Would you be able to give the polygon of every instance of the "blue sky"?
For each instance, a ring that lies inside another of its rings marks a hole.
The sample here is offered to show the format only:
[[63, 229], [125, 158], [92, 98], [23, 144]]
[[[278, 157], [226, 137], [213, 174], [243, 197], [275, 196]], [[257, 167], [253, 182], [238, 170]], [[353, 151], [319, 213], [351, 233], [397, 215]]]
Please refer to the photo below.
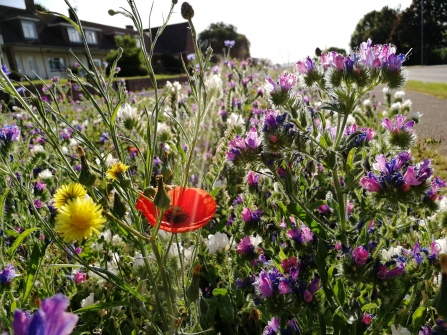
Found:
[[[386, 5], [394, 9], [400, 4], [403, 10], [411, 4], [411, 0], [314, 0], [310, 1], [296, 0], [188, 0], [196, 12], [193, 21], [198, 32], [207, 28], [209, 24], [222, 21], [236, 26], [239, 33], [245, 34], [251, 43], [251, 56], [256, 57], [268, 58], [277, 63], [294, 62], [313, 54], [316, 47], [325, 48], [333, 46], [348, 49], [349, 41], [357, 23], [365, 14], [373, 10], [379, 10]], [[128, 8], [127, 0], [70, 0], [71, 4], [78, 8], [78, 14], [83, 20], [121, 27], [132, 23], [129, 19], [122, 16], [109, 16], [107, 12], [111, 9]], [[159, 26], [167, 15], [171, 0], [155, 0], [151, 20], [151, 26]], [[41, 3], [53, 11], [67, 13], [67, 6], [63, 0], [35, 0], [36, 3]], [[149, 26], [148, 20], [152, 1], [148, 0], [134, 0], [145, 23], [145, 28]], [[181, 0], [179, 1], [170, 22], [175, 23], [184, 22], [180, 14]], [[0, 0], [0, 4], [5, 4], [24, 8], [24, 0]]]

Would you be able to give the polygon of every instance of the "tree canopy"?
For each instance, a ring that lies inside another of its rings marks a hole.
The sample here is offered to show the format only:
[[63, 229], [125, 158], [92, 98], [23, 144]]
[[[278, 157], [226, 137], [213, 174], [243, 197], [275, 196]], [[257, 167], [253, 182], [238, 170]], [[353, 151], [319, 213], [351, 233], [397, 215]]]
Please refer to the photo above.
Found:
[[[423, 0], [423, 19], [424, 23], [423, 30], [423, 43], [425, 63], [432, 64], [440, 61], [436, 59], [436, 49], [447, 48], [447, 2], [444, 0]], [[412, 48], [412, 56], [406, 64], [415, 64], [420, 62], [421, 42], [421, 0], [413, 0], [412, 5], [399, 14], [390, 35], [389, 41], [398, 47], [399, 52], [406, 53]]]
[[386, 6], [379, 11], [373, 11], [366, 14], [358, 23], [351, 37], [350, 44], [351, 49], [354, 49], [369, 38], [376, 44], [385, 44], [389, 37], [400, 10], [401, 9], [393, 9]]
[[[117, 66], [121, 68], [119, 75], [124, 77], [139, 76], [143, 76], [148, 74], [147, 69], [143, 65], [143, 56], [141, 50], [137, 47], [136, 43], [136, 39], [128, 35], [124, 36], [115, 36], [115, 42], [117, 47], [121, 47], [123, 51], [122, 55], [117, 64]], [[108, 54], [106, 58], [107, 62], [111, 65], [116, 58], [118, 54], [118, 50], [113, 50]]]
[[398, 52], [405, 54], [411, 50], [411, 56], [406, 63], [408, 65], [420, 63], [421, 47], [421, 5], [422, 1], [424, 9], [423, 14], [423, 34], [424, 64], [437, 64], [447, 62], [447, 53], [445, 48], [447, 47], [447, 3], [445, 0], [413, 0], [411, 5], [403, 11], [399, 9], [391, 9], [386, 6], [380, 11], [373, 11], [368, 13], [359, 21], [351, 38], [350, 47], [353, 49], [359, 46], [361, 42], [371, 38], [374, 44], [392, 43], [398, 48]]
[[232, 58], [243, 59], [250, 57], [250, 43], [246, 36], [237, 32], [237, 28], [231, 24], [226, 24], [222, 22], [210, 24], [208, 28], [199, 34], [198, 39], [199, 46], [203, 52], [210, 46], [213, 50], [215, 55], [223, 55], [223, 49], [226, 48], [223, 41], [229, 40], [233, 40], [237, 43], [230, 49], [230, 55]]

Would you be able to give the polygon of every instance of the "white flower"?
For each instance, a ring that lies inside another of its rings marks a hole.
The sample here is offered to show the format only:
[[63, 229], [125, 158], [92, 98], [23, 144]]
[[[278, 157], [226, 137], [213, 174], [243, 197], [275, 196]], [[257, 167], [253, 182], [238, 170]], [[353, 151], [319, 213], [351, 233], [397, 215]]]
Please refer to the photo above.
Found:
[[411, 108], [412, 104], [412, 101], [408, 99], [404, 101], [403, 100], [402, 107], [404, 108], [406, 107]]
[[143, 256], [140, 252], [136, 252], [135, 254], [133, 266], [136, 267], [140, 266], [144, 266], [144, 261]]
[[388, 94], [390, 91], [388, 87], [384, 87], [382, 91], [383, 93]]
[[349, 113], [346, 124], [349, 126], [354, 124], [356, 123], [356, 119], [350, 114]]
[[262, 237], [261, 237], [258, 235], [255, 237], [251, 235], [252, 236], [249, 236], [251, 244], [256, 248], [257, 248], [259, 244], [263, 241]]
[[[112, 154], [109, 153], [105, 158], [105, 163], [107, 167], [110, 167], [119, 162], [119, 159], [113, 157]], [[102, 165], [101, 164], [101, 160], [98, 158], [96, 158], [95, 161], [98, 166]], [[105, 154], [101, 153], [101, 156], [104, 160], [104, 155]]]
[[436, 243], [438, 249], [440, 254], [445, 253], [447, 253], [447, 236], [446, 238], [435, 240], [434, 243]]
[[213, 253], [221, 249], [224, 249], [228, 247], [230, 243], [230, 241], [227, 235], [223, 233], [219, 232], [218, 232], [214, 235], [210, 234], [205, 242], [208, 248], [210, 253]]
[[423, 114], [419, 113], [421, 112], [415, 111], [417, 112], [412, 112], [409, 116], [412, 120], [416, 120], [415, 121], [420, 119], [421, 118]]
[[39, 144], [35, 144], [31, 150], [30, 148], [30, 152], [32, 155], [36, 155], [36, 154], [41, 152], [45, 152], [45, 150], [43, 146]]
[[405, 92], [403, 91], [396, 91], [394, 95], [394, 98], [397, 99], [401, 99], [405, 96]]
[[396, 102], [392, 104], [390, 108], [392, 110], [398, 111], [400, 110], [402, 106], [400, 102]]
[[64, 154], [68, 154], [69, 153], [69, 149], [65, 146], [61, 146], [63, 147], [61, 149]]
[[46, 170], [41, 171], [38, 175], [39, 178], [44, 179], [49, 179], [53, 178], [53, 174], [52, 173], [49, 169], [44, 169]]
[[72, 138], [70, 138], [70, 141], [69, 146], [73, 147], [74, 146], [78, 146], [79, 144], [79, 143], [76, 139]]
[[392, 325], [391, 327], [392, 335], [411, 335], [410, 331], [408, 329], [403, 327], [399, 325], [397, 329], [395, 325]]
[[235, 113], [231, 113], [228, 118], [227, 120], [227, 124], [230, 126], [242, 126], [245, 124], [244, 120], [240, 115]]
[[82, 299], [81, 303], [81, 307], [87, 307], [94, 304], [94, 293], [90, 293], [88, 297], [84, 299]]
[[116, 235], [113, 235], [112, 239], [112, 243], [114, 246], [118, 246], [124, 243], [123, 242], [123, 241], [119, 235], [115, 234]]
[[214, 74], [214, 75], [209, 76], [205, 82], [205, 85], [208, 90], [214, 89], [218, 89], [219, 91], [222, 87], [222, 83], [223, 84], [222, 80], [219, 75]]
[[392, 260], [390, 259], [394, 256], [398, 256], [402, 254], [403, 247], [401, 246], [393, 247], [391, 246], [388, 250], [384, 249], [381, 250], [382, 260], [387, 261]]
[[127, 104], [122, 105], [119, 110], [118, 113], [118, 117], [124, 120], [132, 119], [133, 120], [138, 119], [138, 113], [136, 108], [131, 106], [130, 104], [126, 103]]
[[103, 237], [105, 242], [110, 242], [112, 238], [112, 234], [110, 230], [111, 229], [107, 229], [107, 230], [101, 233], [100, 236], [101, 237]]
[[371, 104], [371, 100], [367, 99], [366, 98], [363, 102], [363, 106], [370, 106]]
[[180, 83], [176, 81], [173, 83], [172, 83], [169, 81], [167, 81], [166, 86], [167, 90], [175, 94], [178, 94], [181, 89], [181, 85]]
[[165, 132], [169, 132], [170, 128], [168, 127], [166, 123], [158, 123], [157, 131], [157, 135], [158, 134]]

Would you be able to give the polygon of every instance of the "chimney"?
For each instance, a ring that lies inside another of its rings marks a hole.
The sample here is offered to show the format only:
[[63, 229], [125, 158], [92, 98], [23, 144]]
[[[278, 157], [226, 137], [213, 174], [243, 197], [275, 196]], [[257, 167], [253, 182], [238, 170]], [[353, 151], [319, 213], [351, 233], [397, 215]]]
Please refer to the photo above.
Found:
[[[68, 9], [69, 18], [74, 21], [76, 21], [75, 15], [73, 11], [70, 9]], [[77, 11], [75, 7], [74, 10], [75, 11]]]
[[35, 8], [34, 0], [25, 0], [24, 3], [25, 1], [25, 6], [27, 11], [31, 13], [35, 13], [36, 9]]
[[125, 28], [127, 29], [134, 30], [134, 26], [132, 25], [126, 25]]

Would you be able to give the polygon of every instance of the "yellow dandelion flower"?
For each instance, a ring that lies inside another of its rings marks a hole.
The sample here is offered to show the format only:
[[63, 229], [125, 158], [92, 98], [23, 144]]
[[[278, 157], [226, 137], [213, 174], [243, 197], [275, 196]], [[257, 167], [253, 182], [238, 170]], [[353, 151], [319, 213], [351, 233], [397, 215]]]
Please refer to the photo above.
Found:
[[100, 234], [99, 229], [103, 228], [106, 219], [102, 215], [102, 209], [100, 205], [94, 203], [91, 198], [85, 197], [79, 198], [69, 199], [66, 204], [59, 208], [58, 213], [55, 219], [56, 223], [55, 227], [55, 231], [59, 233], [65, 241], [70, 242], [74, 240], [80, 240], [83, 238], [87, 238], [91, 237], [93, 233], [97, 235]]
[[57, 190], [54, 195], [53, 202], [54, 200], [54, 206], [58, 209], [67, 204], [68, 200], [75, 199], [79, 197], [84, 197], [87, 193], [86, 189], [82, 185], [78, 183], [73, 182], [67, 185], [64, 185]]
[[109, 170], [107, 170], [106, 175], [107, 173], [107, 178], [114, 180], [122, 176], [125, 172], [130, 166], [128, 166], [120, 162], [117, 163], [111, 166]]

